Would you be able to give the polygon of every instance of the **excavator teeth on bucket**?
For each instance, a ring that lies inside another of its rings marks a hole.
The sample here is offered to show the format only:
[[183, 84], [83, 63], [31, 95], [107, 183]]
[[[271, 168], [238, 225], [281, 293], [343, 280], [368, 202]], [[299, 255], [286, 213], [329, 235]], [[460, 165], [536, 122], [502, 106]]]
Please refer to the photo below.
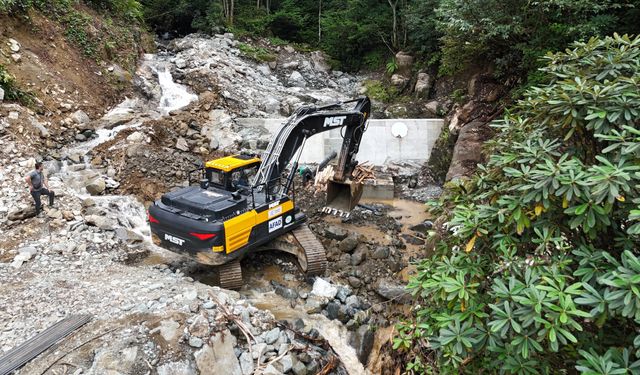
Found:
[[339, 210], [331, 207], [326, 206], [321, 209], [321, 212], [327, 214], [335, 216], [342, 218], [347, 219], [349, 218], [351, 213], [348, 211]]

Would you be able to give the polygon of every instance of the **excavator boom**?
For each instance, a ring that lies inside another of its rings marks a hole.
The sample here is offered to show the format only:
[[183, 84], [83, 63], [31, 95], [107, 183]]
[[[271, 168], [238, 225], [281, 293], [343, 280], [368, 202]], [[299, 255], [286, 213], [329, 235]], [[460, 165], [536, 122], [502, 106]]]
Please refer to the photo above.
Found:
[[[295, 157], [300, 155], [301, 149], [308, 138], [316, 134], [334, 129], [341, 129], [343, 140], [334, 176], [332, 180], [328, 182], [326, 210], [343, 213], [348, 212], [356, 206], [362, 194], [362, 184], [356, 184], [350, 180], [351, 173], [357, 164], [355, 160], [371, 109], [371, 102], [367, 96], [348, 101], [335, 103], [319, 107], [313, 106], [304, 106], [298, 109], [281, 127], [273, 136], [262, 157], [262, 163], [253, 184], [254, 188], [265, 186], [271, 188], [281, 176], [287, 166]], [[297, 167], [296, 159], [285, 187], [288, 189]], [[355, 103], [352, 107], [345, 109], [345, 105]]]

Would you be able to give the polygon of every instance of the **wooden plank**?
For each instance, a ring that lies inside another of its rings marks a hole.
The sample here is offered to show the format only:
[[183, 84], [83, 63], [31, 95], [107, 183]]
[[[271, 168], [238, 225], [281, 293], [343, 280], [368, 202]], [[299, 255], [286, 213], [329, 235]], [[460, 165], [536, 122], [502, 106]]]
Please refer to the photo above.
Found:
[[11, 350], [0, 357], [0, 375], [8, 375], [36, 357], [47, 349], [90, 321], [93, 316], [86, 314], [84, 315], [72, 315], [56, 323], [50, 327], [31, 338], [19, 346]]

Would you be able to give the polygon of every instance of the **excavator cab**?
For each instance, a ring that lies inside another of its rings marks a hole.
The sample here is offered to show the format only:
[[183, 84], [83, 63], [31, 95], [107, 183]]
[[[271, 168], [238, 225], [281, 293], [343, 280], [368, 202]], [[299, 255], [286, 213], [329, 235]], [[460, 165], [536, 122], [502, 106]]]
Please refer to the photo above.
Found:
[[250, 189], [252, 179], [255, 176], [260, 165], [261, 160], [253, 156], [240, 154], [241, 155], [234, 155], [208, 161], [205, 165], [204, 176], [210, 186], [213, 186], [224, 190], [233, 192], [242, 189]]

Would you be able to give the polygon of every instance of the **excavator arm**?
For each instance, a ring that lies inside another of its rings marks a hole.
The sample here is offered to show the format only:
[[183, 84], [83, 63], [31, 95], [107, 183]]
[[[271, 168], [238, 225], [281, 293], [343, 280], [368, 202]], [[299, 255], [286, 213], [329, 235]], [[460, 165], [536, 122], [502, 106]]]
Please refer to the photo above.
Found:
[[[348, 184], [348, 180], [357, 163], [354, 158], [358, 151], [363, 134], [366, 129], [366, 122], [371, 112], [371, 103], [368, 97], [363, 97], [349, 101], [340, 102], [318, 107], [314, 106], [305, 106], [298, 108], [294, 114], [287, 120], [273, 136], [262, 157], [262, 163], [253, 183], [254, 188], [268, 186], [280, 178], [291, 161], [295, 158], [293, 167], [287, 179], [286, 187], [288, 191], [296, 169], [298, 159], [306, 141], [311, 136], [334, 129], [342, 129], [343, 140], [338, 162], [333, 180], [339, 184]], [[345, 109], [345, 106], [354, 102], [353, 107]], [[348, 211], [354, 207], [343, 207]]]

